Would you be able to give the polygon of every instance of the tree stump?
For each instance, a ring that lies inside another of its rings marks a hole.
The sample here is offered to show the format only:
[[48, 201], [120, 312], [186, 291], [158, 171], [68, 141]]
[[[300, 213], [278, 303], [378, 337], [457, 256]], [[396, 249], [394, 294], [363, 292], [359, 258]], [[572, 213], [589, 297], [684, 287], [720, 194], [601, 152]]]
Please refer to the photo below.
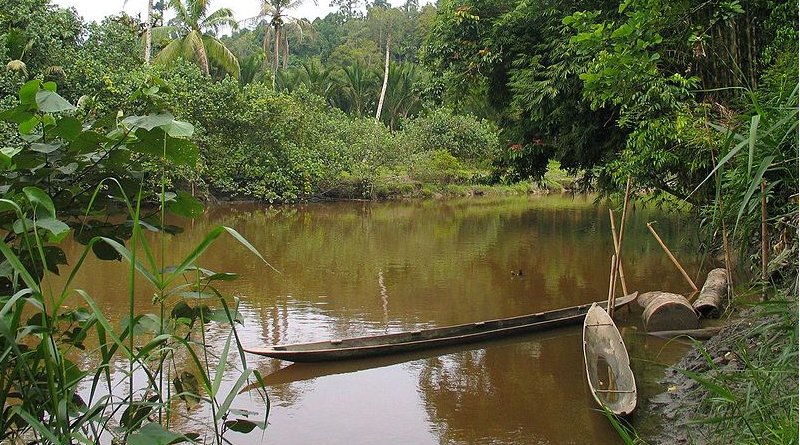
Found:
[[717, 318], [721, 315], [724, 298], [727, 293], [727, 271], [723, 268], [717, 268], [709, 272], [707, 279], [698, 297], [693, 303], [693, 307], [698, 314], [702, 317], [709, 318]]
[[658, 294], [652, 297], [645, 308], [643, 314], [643, 320], [646, 332], [695, 329], [699, 328], [699, 321], [697, 315], [692, 306], [684, 296], [676, 294], [664, 292], [658, 292]]

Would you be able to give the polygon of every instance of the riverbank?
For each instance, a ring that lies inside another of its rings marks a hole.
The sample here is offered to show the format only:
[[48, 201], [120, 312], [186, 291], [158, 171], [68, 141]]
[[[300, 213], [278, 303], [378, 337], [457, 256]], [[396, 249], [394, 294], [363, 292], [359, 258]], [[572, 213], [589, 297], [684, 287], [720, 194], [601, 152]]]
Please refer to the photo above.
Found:
[[717, 336], [692, 348], [680, 362], [667, 369], [664, 379], [660, 382], [667, 391], [652, 398], [652, 409], [663, 421], [660, 431], [645, 442], [657, 445], [691, 444], [766, 443], [784, 444], [797, 443], [798, 435], [798, 310], [795, 290], [779, 296], [769, 302], [749, 307], [732, 316], [731, 321]]
[[[331, 181], [325, 190], [313, 195], [305, 197], [301, 201], [373, 200], [380, 201], [424, 199], [448, 199], [478, 196], [495, 197], [540, 194], [578, 192], [578, 175], [574, 175], [562, 169], [557, 161], [550, 161], [546, 172], [540, 181], [527, 180], [510, 184], [489, 182], [491, 171], [477, 168], [452, 171], [444, 170], [426, 175], [413, 174], [407, 171], [383, 171], [369, 177], [341, 177]], [[252, 200], [206, 192], [205, 200], [213, 202], [247, 202]]]

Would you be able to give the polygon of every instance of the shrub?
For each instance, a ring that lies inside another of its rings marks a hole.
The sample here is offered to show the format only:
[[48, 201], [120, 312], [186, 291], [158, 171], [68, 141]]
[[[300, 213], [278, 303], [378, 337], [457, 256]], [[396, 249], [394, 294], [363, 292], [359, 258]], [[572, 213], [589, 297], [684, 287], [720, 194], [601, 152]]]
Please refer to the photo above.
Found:
[[497, 129], [488, 121], [479, 119], [471, 115], [456, 115], [451, 110], [440, 108], [426, 115], [407, 121], [403, 127], [401, 137], [409, 152], [416, 153], [439, 150], [445, 150], [461, 161], [484, 163], [497, 155], [499, 146]]
[[418, 154], [414, 157], [409, 168], [409, 174], [414, 179], [425, 182], [437, 182], [444, 183], [465, 182], [468, 178], [468, 174], [463, 170], [462, 165], [456, 157], [446, 150], [441, 149]]

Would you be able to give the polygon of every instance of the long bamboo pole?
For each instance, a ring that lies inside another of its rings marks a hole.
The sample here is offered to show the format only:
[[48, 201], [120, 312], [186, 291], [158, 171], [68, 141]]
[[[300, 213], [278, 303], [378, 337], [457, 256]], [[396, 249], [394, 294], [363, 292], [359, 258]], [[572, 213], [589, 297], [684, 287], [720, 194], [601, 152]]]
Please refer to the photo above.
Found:
[[695, 292], [698, 292], [698, 288], [678, 261], [660, 237], [652, 226], [653, 222], [648, 222], [647, 225], [648, 228], [652, 234], [656, 239], [662, 248], [671, 260], [681, 273], [685, 279], [690, 285]]
[[[621, 242], [617, 234], [614, 214], [612, 209], [609, 209], [609, 215], [611, 223], [611, 227], [612, 237], [615, 249], [615, 254], [617, 258], [617, 267], [616, 269], [618, 273], [622, 287], [624, 296], [628, 294], [627, 286], [624, 275], [623, 266], [621, 260]], [[616, 288], [614, 285], [614, 292], [616, 292]], [[616, 279], [615, 282], [616, 285]]]
[[623, 238], [631, 185], [631, 176], [628, 175], [624, 198], [622, 219], [620, 225], [620, 232], [618, 237], [616, 233], [615, 220], [613, 210], [609, 208], [609, 213], [611, 222], [612, 240], [613, 238], [616, 259], [616, 263], [614, 266], [613, 282], [611, 284], [611, 290], [612, 294], [616, 295], [616, 278], [619, 277], [625, 295], [628, 295], [627, 286], [625, 281], [622, 263], [621, 247]]
[[611, 265], [610, 274], [608, 295], [607, 306], [607, 313], [613, 317], [614, 309], [614, 303], [613, 284], [616, 280], [615, 275], [615, 271], [617, 264], [616, 259], [616, 255], [612, 255], [611, 260]]
[[768, 262], [769, 258], [768, 245], [769, 241], [768, 238], [767, 215], [766, 184], [766, 180], [762, 180], [761, 185], [761, 263], [762, 269], [761, 273], [762, 285], [762, 300], [765, 301], [769, 298], [767, 296]]

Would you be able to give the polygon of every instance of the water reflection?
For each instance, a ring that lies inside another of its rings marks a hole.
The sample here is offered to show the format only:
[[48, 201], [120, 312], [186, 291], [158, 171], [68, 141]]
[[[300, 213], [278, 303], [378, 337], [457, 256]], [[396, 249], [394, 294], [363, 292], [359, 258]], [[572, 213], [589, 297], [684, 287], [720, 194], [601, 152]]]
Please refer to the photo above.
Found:
[[[386, 203], [349, 202], [268, 208], [251, 205], [224, 206], [208, 211], [204, 218], [193, 222], [184, 235], [166, 238], [166, 264], [179, 261], [213, 227], [222, 223], [242, 233], [281, 273], [275, 273], [230, 238], [222, 239], [200, 260], [202, 268], [237, 273], [243, 278], [222, 287], [239, 298], [244, 321], [240, 335], [247, 346], [365, 335], [463, 323], [543, 311], [605, 298], [612, 244], [606, 207], [595, 206], [592, 199], [555, 196], [434, 202]], [[372, 362], [299, 366], [261, 357], [247, 359], [268, 378], [273, 408], [266, 440], [276, 443], [453, 443], [546, 443], [615, 443], [619, 441], [603, 416], [594, 411], [584, 380], [579, 329], [575, 328], [423, 355], [378, 359]], [[688, 292], [687, 285], [648, 233], [644, 223], [659, 219], [659, 232], [688, 270], [700, 271], [691, 227], [649, 209], [633, 210], [626, 227], [625, 270], [630, 290]], [[86, 289], [113, 318], [122, 318], [127, 302], [126, 264], [91, 261], [76, 280], [76, 287]], [[151, 290], [139, 279], [136, 299], [138, 312], [154, 312]], [[236, 407], [264, 411], [243, 395]], [[632, 333], [641, 322], [635, 312], [624, 322]], [[220, 351], [226, 337], [219, 330], [209, 336]], [[261, 437], [230, 435], [234, 443], [253, 443]], [[632, 347], [635, 367], [637, 354], [651, 355], [644, 347]], [[72, 246], [69, 255], [76, 259], [80, 246]], [[641, 366], [635, 372], [652, 372]]]

